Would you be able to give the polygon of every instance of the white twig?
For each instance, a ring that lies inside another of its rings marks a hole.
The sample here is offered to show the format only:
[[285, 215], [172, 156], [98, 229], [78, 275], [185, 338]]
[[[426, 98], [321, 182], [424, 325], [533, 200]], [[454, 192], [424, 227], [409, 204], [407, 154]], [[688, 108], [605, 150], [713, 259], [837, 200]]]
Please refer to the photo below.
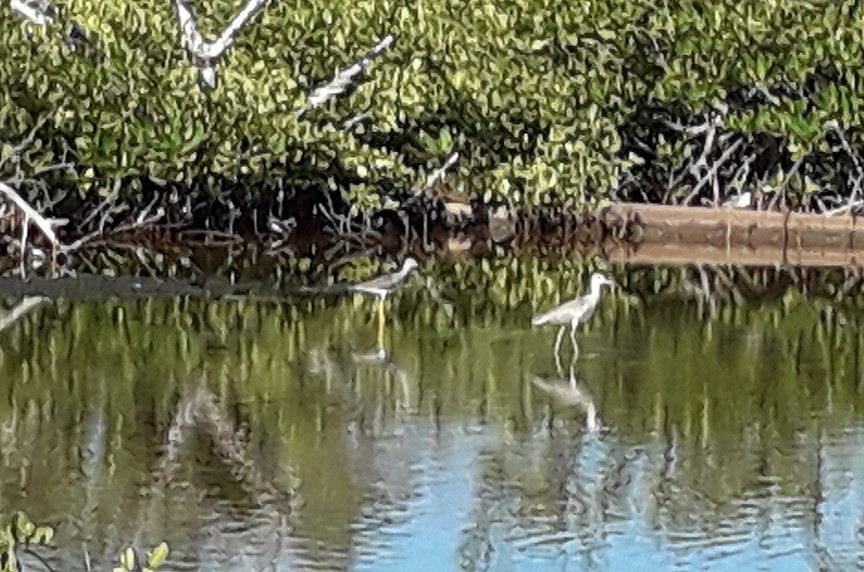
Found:
[[[16, 163], [20, 163], [20, 154], [27, 149], [33, 142], [37, 133], [47, 121], [49, 118], [49, 114], [42, 114], [35, 122], [32, 128], [22, 140], [12, 148], [12, 152], [2, 159], [0, 159], [0, 166], [4, 165], [7, 161], [12, 160]], [[20, 166], [17, 170], [20, 172]], [[19, 175], [15, 177], [21, 177]]]
[[838, 134], [845, 151], [851, 159], [858, 173], [858, 177], [853, 180], [853, 190], [848, 204], [845, 208], [851, 208], [859, 203], [858, 196], [860, 189], [860, 183], [862, 178], [864, 178], [864, 169], [858, 156], [852, 149], [847, 140], [843, 131], [838, 122], [833, 121], [828, 125]]
[[[153, 215], [149, 216], [149, 205], [133, 222], [121, 225], [115, 228], [109, 230], [107, 234], [112, 235], [139, 229], [158, 222], [165, 214], [165, 208], [159, 207]], [[62, 251], [66, 253], [70, 253], [80, 249], [85, 245], [97, 239], [105, 237], [106, 233], [104, 229], [100, 227], [100, 229], [82, 237], [67, 246], [63, 247]]]
[[53, 171], [62, 170], [73, 169], [76, 164], [68, 162], [62, 162], [64, 163], [59, 163], [43, 166], [36, 168], [33, 174], [38, 175]]
[[459, 159], [459, 152], [455, 152], [450, 155], [442, 166], [438, 169], [432, 172], [427, 178], [424, 184], [415, 194], [419, 195], [426, 191], [445, 176], [447, 172]]
[[363, 71], [374, 59], [391, 46], [394, 41], [394, 35], [387, 35], [361, 59], [344, 70], [338, 70], [333, 80], [326, 84], [317, 88], [310, 94], [306, 105], [298, 113], [298, 117], [302, 116], [309, 108], [318, 106], [343, 93], [353, 82], [355, 77]]
[[29, 205], [24, 199], [20, 197], [16, 191], [4, 183], [0, 182], [0, 194], [5, 195], [24, 215], [26, 225], [27, 220], [32, 220], [54, 247], [60, 247], [62, 246], [52, 227], [52, 223]]
[[738, 139], [724, 152], [712, 166], [710, 170], [706, 174], [698, 183], [685, 200], [683, 204], [687, 206], [708, 181], [716, 174], [719, 169], [743, 143], [743, 139]]
[[187, 0], [174, 0], [177, 11], [177, 17], [183, 32], [184, 42], [199, 70], [199, 76], [202, 83], [208, 87], [213, 88], [216, 84], [216, 66], [218, 61], [231, 46], [241, 30], [262, 7], [266, 4], [268, 0], [250, 0], [224, 30], [217, 40], [211, 43], [204, 40], [198, 30], [195, 12]]
[[707, 166], [707, 158], [714, 145], [717, 129], [723, 126], [723, 120], [728, 110], [726, 104], [722, 104], [710, 110], [708, 116], [702, 124], [692, 127], [683, 125], [666, 120], [662, 121], [666, 126], [682, 133], [689, 137], [693, 137], [705, 133], [705, 139], [701, 155], [695, 163], [675, 177], [670, 176], [663, 202], [668, 200], [681, 181], [689, 174], [695, 177], [699, 177], [699, 172]]
[[864, 200], [856, 200], [848, 203], [837, 208], [825, 211], [824, 214], [827, 216], [833, 216], [852, 209], [859, 206], [864, 205]]
[[367, 118], [369, 116], [364, 113], [358, 113], [344, 122], [342, 125], [342, 130], [347, 130], [351, 128], [359, 122]]
[[22, 279], [26, 277], [26, 264], [27, 258], [26, 254], [29, 235], [29, 220], [25, 214], [24, 222], [22, 225], [22, 230], [20, 242], [21, 257], [20, 258], [20, 272]]
[[56, 8], [51, 4], [44, 0], [10, 0], [10, 6], [11, 8], [36, 25], [41, 26], [45, 26], [52, 21], [57, 14]]
[[707, 167], [707, 159], [709, 152], [712, 150], [716, 134], [717, 123], [712, 123], [708, 129], [704, 144], [702, 153], [696, 162], [691, 167], [690, 171], [694, 176], [698, 175], [697, 171], [700, 171], [702, 168]]

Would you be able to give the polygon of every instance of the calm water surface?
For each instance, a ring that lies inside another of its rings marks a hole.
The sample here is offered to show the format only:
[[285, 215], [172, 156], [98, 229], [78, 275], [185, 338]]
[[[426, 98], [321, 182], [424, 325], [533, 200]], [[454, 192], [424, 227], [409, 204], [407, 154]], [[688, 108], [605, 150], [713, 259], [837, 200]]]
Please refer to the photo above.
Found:
[[[863, 339], [854, 321], [793, 286], [771, 303], [727, 303], [711, 308], [684, 294], [637, 292], [625, 267], [610, 270], [623, 287], [606, 298], [594, 321], [582, 332], [575, 363], [566, 342], [558, 365], [552, 351], [556, 329], [530, 328], [530, 314], [578, 293], [592, 267], [575, 265], [559, 272], [552, 265], [510, 261], [497, 267], [469, 262], [421, 268], [439, 281], [432, 291], [419, 278], [388, 300], [382, 352], [376, 350], [376, 312], [371, 300], [347, 295], [297, 301], [166, 298], [129, 301], [65, 301], [44, 303], [0, 333], [0, 440], [3, 458], [0, 474], [3, 514], [23, 508], [37, 522], [56, 526], [54, 545], [38, 550], [57, 570], [84, 570], [85, 552], [96, 569], [111, 569], [125, 545], [148, 548], [164, 540], [172, 547], [166, 570], [845, 570], [864, 566], [864, 426], [861, 403]], [[39, 562], [24, 556], [25, 570], [41, 570]], [[668, 283], [670, 273], [658, 270], [651, 280]]]

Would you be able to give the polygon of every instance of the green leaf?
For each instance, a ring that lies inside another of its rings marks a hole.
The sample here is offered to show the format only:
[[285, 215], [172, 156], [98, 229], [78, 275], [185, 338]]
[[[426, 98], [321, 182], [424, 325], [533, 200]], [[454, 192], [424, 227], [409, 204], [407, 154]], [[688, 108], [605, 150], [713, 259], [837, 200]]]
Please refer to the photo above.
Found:
[[101, 135], [100, 147], [101, 152], [106, 156], [112, 154], [118, 147], [117, 141], [112, 135], [105, 133]]
[[54, 531], [52, 527], [46, 526], [38, 526], [30, 538], [30, 542], [36, 544], [47, 544], [53, 539], [54, 535]]
[[134, 550], [129, 546], [123, 553], [121, 557], [121, 562], [126, 570], [133, 570], [135, 567], [135, 563], [136, 559]]
[[15, 152], [14, 148], [9, 143], [3, 143], [0, 149], [0, 162], [4, 161], [11, 157]]
[[449, 130], [445, 127], [440, 131], [439, 135], [438, 146], [441, 151], [445, 153], [451, 152], [453, 146], [453, 142], [452, 137]]
[[169, 553], [169, 548], [167, 542], [162, 542], [151, 551], [148, 556], [148, 567], [155, 568], [162, 564], [166, 559]]
[[18, 511], [15, 515], [15, 522], [14, 520], [16, 535], [19, 542], [24, 542], [30, 537], [36, 528], [24, 512]]

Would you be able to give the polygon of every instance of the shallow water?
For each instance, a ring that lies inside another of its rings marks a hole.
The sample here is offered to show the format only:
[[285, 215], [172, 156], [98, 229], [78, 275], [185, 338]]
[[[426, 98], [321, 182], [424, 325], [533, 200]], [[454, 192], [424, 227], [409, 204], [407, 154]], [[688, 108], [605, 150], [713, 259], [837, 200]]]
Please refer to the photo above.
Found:
[[[166, 540], [172, 549], [165, 570], [621, 570], [848, 569], [864, 565], [864, 453], [862, 337], [854, 319], [796, 285], [771, 302], [715, 304], [663, 288], [674, 271], [652, 270], [610, 269], [623, 287], [606, 297], [596, 317], [580, 334], [578, 361], [565, 342], [559, 366], [552, 353], [555, 329], [530, 328], [530, 314], [577, 293], [591, 266], [512, 261], [425, 263], [421, 270], [439, 281], [431, 291], [418, 278], [387, 301], [383, 354], [376, 352], [376, 315], [373, 301], [355, 296], [218, 300], [177, 298], [45, 302], [0, 333], [0, 444], [0, 490], [4, 515], [20, 509], [58, 532], [51, 546], [34, 549], [58, 570], [84, 569], [85, 553], [97, 570], [117, 565], [123, 546], [146, 548]], [[24, 569], [41, 569], [32, 556], [23, 555]], [[657, 294], [644, 292], [653, 279]]]

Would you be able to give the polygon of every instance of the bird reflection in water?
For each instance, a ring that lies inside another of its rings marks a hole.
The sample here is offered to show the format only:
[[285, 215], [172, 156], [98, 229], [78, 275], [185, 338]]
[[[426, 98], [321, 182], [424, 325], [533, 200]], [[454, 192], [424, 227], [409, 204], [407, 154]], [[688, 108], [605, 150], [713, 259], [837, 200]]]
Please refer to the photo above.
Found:
[[597, 407], [592, 394], [587, 385], [579, 380], [571, 367], [568, 378], [542, 378], [536, 375], [532, 381], [533, 385], [548, 395], [558, 404], [566, 406], [575, 406], [583, 410], [585, 414], [585, 431], [591, 433], [596, 433], [602, 429], [602, 423], [599, 418]]
[[372, 352], [342, 353], [326, 347], [319, 347], [311, 349], [307, 357], [307, 365], [309, 373], [322, 378], [327, 392], [338, 399], [350, 419], [357, 420], [367, 418], [368, 406], [374, 405], [376, 397], [385, 397], [391, 393], [385, 388], [382, 395], [380, 387], [377, 382], [366, 388], [362, 381], [362, 372], [377, 370], [384, 373], [384, 384], [397, 383], [399, 388], [394, 396], [395, 411], [412, 413], [411, 374], [381, 346]]
[[352, 353], [352, 360], [356, 365], [369, 367], [381, 370], [388, 374], [391, 374], [399, 385], [402, 393], [402, 399], [401, 404], [397, 399], [397, 405], [400, 405], [404, 411], [409, 411], [411, 407], [410, 380], [407, 371], [393, 358], [388, 354], [384, 348], [379, 346], [376, 351], [369, 353]]
[[25, 296], [13, 306], [7, 310], [0, 313], [0, 334], [10, 328], [31, 312], [50, 301], [48, 299], [40, 296]]

